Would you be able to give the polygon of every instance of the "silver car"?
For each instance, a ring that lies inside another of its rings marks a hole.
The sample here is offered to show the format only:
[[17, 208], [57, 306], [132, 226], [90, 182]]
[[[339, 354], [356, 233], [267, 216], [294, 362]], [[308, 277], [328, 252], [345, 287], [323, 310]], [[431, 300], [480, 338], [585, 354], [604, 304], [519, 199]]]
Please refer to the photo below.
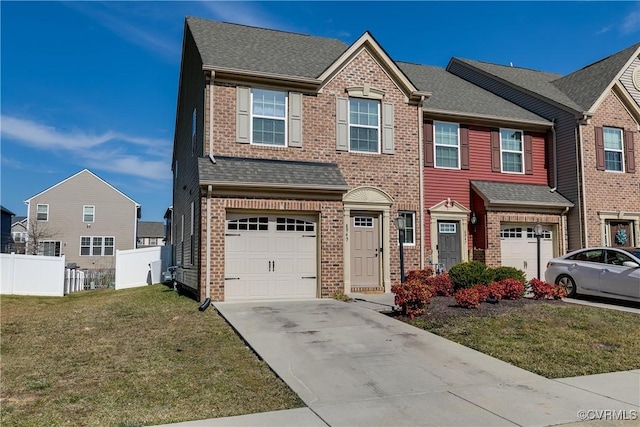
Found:
[[640, 248], [632, 248], [595, 247], [575, 251], [549, 261], [545, 274], [545, 279], [548, 283], [559, 284], [565, 287], [569, 298], [579, 293], [580, 294], [607, 297], [640, 302]]

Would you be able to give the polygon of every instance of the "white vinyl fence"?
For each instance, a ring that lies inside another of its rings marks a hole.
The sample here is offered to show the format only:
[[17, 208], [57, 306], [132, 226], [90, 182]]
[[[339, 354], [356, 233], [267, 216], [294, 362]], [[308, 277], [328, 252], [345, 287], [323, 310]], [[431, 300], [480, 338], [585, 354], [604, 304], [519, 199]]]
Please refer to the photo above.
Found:
[[65, 292], [65, 256], [55, 257], [13, 254], [0, 254], [0, 294], [15, 295], [56, 296], [64, 296]]
[[162, 280], [162, 272], [166, 270], [169, 265], [171, 257], [171, 246], [159, 246], [146, 248], [127, 250], [116, 250], [115, 289], [123, 289], [135, 287], [139, 287], [161, 282]]

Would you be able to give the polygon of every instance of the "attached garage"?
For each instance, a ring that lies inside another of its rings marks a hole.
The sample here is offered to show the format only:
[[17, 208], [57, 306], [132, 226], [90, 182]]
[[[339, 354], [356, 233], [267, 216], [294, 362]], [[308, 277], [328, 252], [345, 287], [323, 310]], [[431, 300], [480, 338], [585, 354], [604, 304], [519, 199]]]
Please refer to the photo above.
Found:
[[272, 299], [306, 299], [318, 297], [317, 250], [318, 241], [317, 224], [317, 215], [293, 215], [287, 212], [273, 214], [255, 213], [228, 213], [225, 225], [225, 301], [261, 300]]
[[[537, 239], [535, 235], [535, 224], [503, 224], [500, 231], [501, 253], [501, 264], [504, 266], [511, 266], [523, 270], [526, 274], [528, 280], [536, 278], [538, 274], [537, 257]], [[541, 278], [543, 279], [547, 261], [554, 257], [553, 249], [554, 247], [552, 226], [543, 226], [543, 232], [540, 241], [540, 270]]]

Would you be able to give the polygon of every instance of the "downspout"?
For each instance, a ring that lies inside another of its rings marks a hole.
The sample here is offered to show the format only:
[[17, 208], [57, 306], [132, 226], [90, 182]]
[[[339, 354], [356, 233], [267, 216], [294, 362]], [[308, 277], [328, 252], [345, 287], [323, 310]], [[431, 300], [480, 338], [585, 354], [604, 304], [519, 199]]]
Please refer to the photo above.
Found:
[[560, 215], [560, 223], [562, 230], [562, 237], [560, 240], [560, 252], [559, 256], [563, 255], [567, 252], [566, 247], [566, 241], [568, 237], [566, 215], [570, 208], [568, 205]]
[[419, 189], [420, 193], [419, 197], [420, 211], [420, 219], [421, 223], [420, 226], [421, 234], [420, 243], [421, 241], [420, 250], [420, 269], [425, 269], [425, 224], [424, 215], [425, 211], [424, 206], [424, 169], [423, 124], [423, 120], [424, 120], [422, 108], [426, 97], [422, 95], [418, 104], [418, 111], [419, 147]]
[[208, 122], [209, 132], [209, 155], [212, 160], [213, 158], [213, 88], [213, 84], [215, 76], [215, 72], [210, 70], [209, 89], [209, 94], [208, 98], [209, 104], [209, 118]]
[[580, 194], [582, 209], [582, 218], [581, 225], [583, 229], [583, 233], [584, 241], [583, 247], [589, 247], [588, 231], [587, 226], [587, 210], [585, 181], [584, 170], [584, 152], [583, 147], [582, 122], [588, 120], [585, 114], [582, 119], [578, 121], [578, 139], [577, 143], [579, 146], [580, 163], [580, 167], [579, 172], [581, 176], [580, 177], [581, 189]]
[[554, 167], [554, 185], [550, 192], [556, 192], [558, 185], [558, 162], [557, 147], [556, 134], [556, 130], [555, 125], [556, 127], [555, 119], [552, 120], [552, 125], [551, 129], [552, 133], [552, 148]]
[[206, 251], [205, 258], [206, 256], [205, 287], [205, 302], [200, 306], [199, 310], [202, 311], [207, 308], [211, 300], [211, 290], [210, 285], [211, 273], [210, 271], [211, 265], [211, 201], [212, 185], [208, 185], [206, 197]]

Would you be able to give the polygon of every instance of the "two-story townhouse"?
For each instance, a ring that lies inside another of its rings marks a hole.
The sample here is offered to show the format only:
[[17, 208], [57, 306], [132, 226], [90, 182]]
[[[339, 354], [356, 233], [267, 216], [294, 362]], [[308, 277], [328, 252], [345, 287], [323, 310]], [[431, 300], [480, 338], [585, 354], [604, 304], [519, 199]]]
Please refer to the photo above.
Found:
[[136, 248], [137, 223], [140, 213], [140, 205], [89, 170], [84, 169], [26, 200], [27, 208], [27, 223], [30, 239], [29, 246], [33, 246], [32, 252], [39, 255], [54, 256], [64, 255], [67, 263], [73, 263], [84, 269], [96, 269], [115, 268], [115, 251]]
[[640, 174], [636, 166], [640, 160], [640, 153], [634, 146], [640, 120], [640, 42], [630, 47], [565, 76], [528, 69], [453, 58], [446, 69], [457, 75], [554, 122], [552, 145], [549, 168], [554, 188], [577, 206], [567, 214], [569, 240], [568, 251], [588, 246], [640, 246]]
[[26, 254], [26, 247], [28, 239], [27, 216], [15, 216], [12, 221], [11, 226], [11, 233], [13, 240], [15, 253], [20, 254]]
[[545, 119], [494, 94], [470, 83], [440, 67], [398, 63], [400, 67], [418, 88], [429, 88], [432, 94], [423, 104], [424, 194], [425, 247], [432, 262], [442, 264], [445, 270], [460, 262], [476, 259], [493, 266], [503, 265], [514, 266], [526, 272], [529, 278], [538, 277], [538, 266], [535, 228], [538, 223], [544, 228], [541, 243], [541, 273], [549, 259], [563, 252], [566, 246], [566, 227], [564, 215], [573, 204], [549, 187], [547, 167], [552, 123]]
[[137, 228], [137, 248], [163, 246], [166, 244], [165, 231], [165, 223], [154, 221], [139, 221]]
[[172, 232], [179, 285], [201, 299], [232, 300], [327, 297], [338, 291], [390, 291], [391, 284], [400, 280], [398, 231], [393, 221], [400, 216], [406, 220], [404, 252], [406, 269], [420, 268], [423, 258], [421, 203], [421, 103], [429, 94], [418, 90], [368, 32], [349, 46], [337, 40], [211, 21], [188, 17], [185, 23], [172, 168], [174, 174]]

